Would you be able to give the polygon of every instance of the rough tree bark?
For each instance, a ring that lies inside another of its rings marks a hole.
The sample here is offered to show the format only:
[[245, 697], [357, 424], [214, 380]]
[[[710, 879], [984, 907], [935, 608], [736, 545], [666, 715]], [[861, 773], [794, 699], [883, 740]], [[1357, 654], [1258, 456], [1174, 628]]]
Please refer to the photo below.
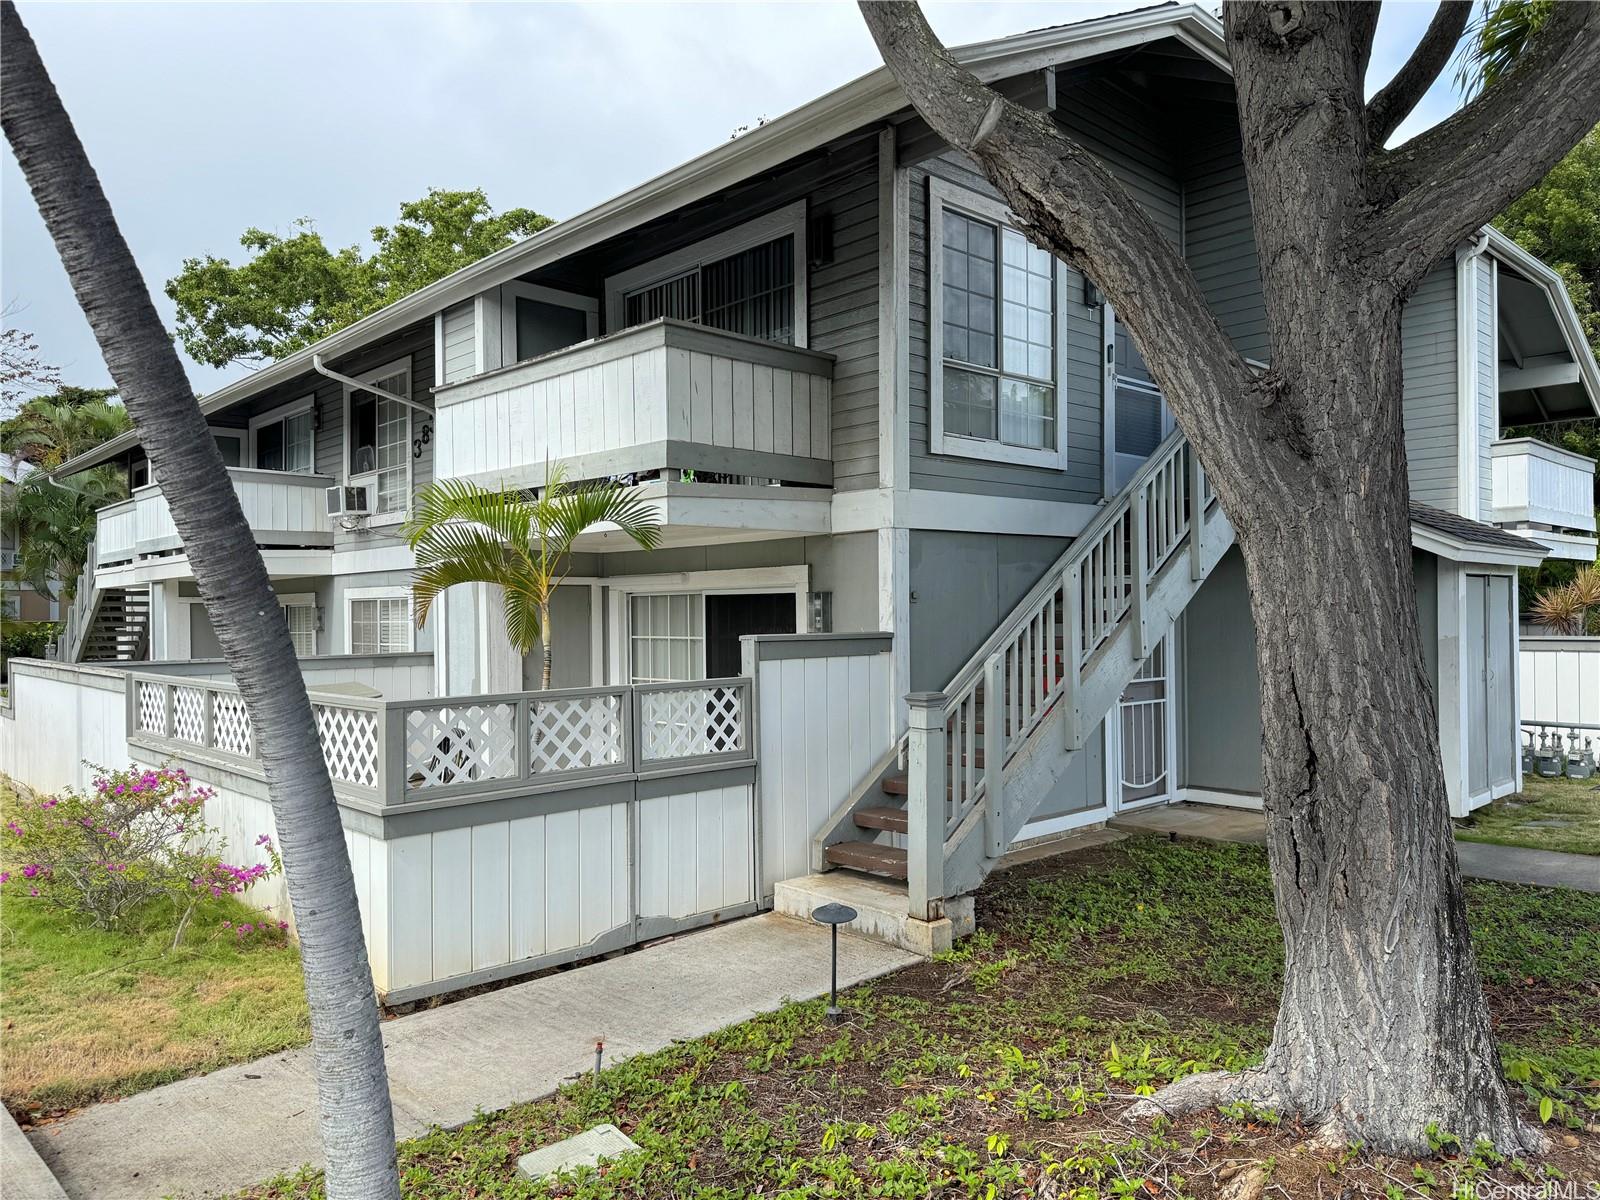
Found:
[[310, 1012], [328, 1196], [354, 1200], [398, 1197], [394, 1133], [376, 1002], [343, 832], [302, 676], [264, 565], [201, 410], [97, 178], [38, 53], [11, 0], [0, 3], [0, 123], [19, 163], [161, 485], [231, 671], [247, 704], [268, 783], [299, 938]]
[[944, 139], [973, 156], [1037, 242], [1093, 277], [1130, 329], [1222, 500], [1245, 560], [1258, 639], [1269, 852], [1286, 949], [1285, 984], [1272, 1044], [1262, 1064], [1241, 1074], [1200, 1074], [1164, 1089], [1146, 1111], [1180, 1112], [1241, 1099], [1305, 1117], [1332, 1143], [1356, 1139], [1395, 1152], [1425, 1151], [1428, 1123], [1514, 1151], [1540, 1148], [1543, 1136], [1523, 1125], [1504, 1085], [1467, 926], [1413, 592], [1407, 475], [1401, 420], [1400, 310], [1422, 276], [1557, 161], [1600, 116], [1600, 4], [1560, 5], [1513, 72], [1448, 121], [1391, 153], [1379, 146], [1442, 70], [1465, 16], [1461, 5], [1440, 13], [1410, 61], [1369, 107], [1362, 98], [1377, 6], [1280, 0], [1224, 5], [1272, 350], [1272, 369], [1256, 375], [1230, 345], [1180, 254], [1097, 160], [1048, 117], [1007, 102], [956, 63], [911, 3], [860, 4], [885, 60], [920, 113]]

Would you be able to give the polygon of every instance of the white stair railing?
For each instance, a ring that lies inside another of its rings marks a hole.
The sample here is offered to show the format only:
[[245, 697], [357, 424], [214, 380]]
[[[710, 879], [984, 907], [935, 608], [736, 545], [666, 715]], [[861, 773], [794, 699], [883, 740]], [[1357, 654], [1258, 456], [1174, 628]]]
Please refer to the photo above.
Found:
[[95, 604], [96, 591], [95, 578], [96, 556], [93, 540], [87, 546], [85, 562], [77, 582], [73, 603], [56, 641], [54, 657], [59, 661], [72, 662], [76, 661], [89, 627]]
[[[1067, 704], [1067, 748], [1080, 748], [1084, 731], [1075, 700], [1101, 653], [1125, 625], [1133, 625], [1135, 660], [1146, 658], [1157, 639], [1145, 614], [1151, 590], [1188, 539], [1192, 580], [1197, 583], [1203, 574], [1201, 531], [1214, 495], [1180, 430], [1164, 441], [1118, 495], [1110, 501], [952, 679], [944, 692], [918, 696], [923, 718], [912, 723], [902, 761], [913, 764], [908, 789], [909, 845], [915, 848], [947, 843], [982, 802], [986, 855], [998, 858], [1005, 846], [1003, 767], [1057, 704]], [[931, 877], [921, 895], [914, 878], [909, 905], [913, 915], [937, 915], [943, 895], [942, 879]], [[915, 876], [933, 876], [926, 852]]]

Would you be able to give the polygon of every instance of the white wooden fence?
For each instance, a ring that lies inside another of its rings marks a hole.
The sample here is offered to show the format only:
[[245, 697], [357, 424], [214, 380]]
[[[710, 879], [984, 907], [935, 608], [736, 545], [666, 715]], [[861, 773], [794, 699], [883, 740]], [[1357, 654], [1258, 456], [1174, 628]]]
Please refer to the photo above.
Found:
[[1600, 725], [1600, 637], [1524, 637], [1520, 639], [1519, 662], [1519, 718], [1522, 724], [1577, 725]]

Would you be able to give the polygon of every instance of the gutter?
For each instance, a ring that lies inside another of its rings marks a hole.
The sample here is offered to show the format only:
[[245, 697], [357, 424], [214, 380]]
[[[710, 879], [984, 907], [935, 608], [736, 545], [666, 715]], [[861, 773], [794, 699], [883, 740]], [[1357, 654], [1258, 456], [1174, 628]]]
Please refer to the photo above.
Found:
[[333, 370], [323, 364], [320, 354], [314, 352], [311, 357], [311, 364], [314, 371], [351, 389], [364, 391], [400, 404], [431, 417], [435, 415], [433, 407], [418, 402]]
[[[887, 67], [878, 68], [601, 204], [482, 258], [288, 357], [262, 367], [201, 401], [202, 413], [211, 415], [315, 368], [312, 357], [331, 358], [433, 316], [438, 311], [707, 196], [844, 135], [890, 116], [909, 103]], [[1053, 57], [1085, 43], [1084, 55], [1153, 40], [1152, 33], [1173, 36], [1208, 61], [1227, 71], [1226, 42], [1220, 21], [1198, 5], [1168, 5], [1019, 34], [956, 48], [953, 56], [987, 82], [1013, 71], [1039, 69], [1041, 56]], [[123, 435], [58, 467], [52, 477], [87, 469], [138, 445], [137, 435]]]

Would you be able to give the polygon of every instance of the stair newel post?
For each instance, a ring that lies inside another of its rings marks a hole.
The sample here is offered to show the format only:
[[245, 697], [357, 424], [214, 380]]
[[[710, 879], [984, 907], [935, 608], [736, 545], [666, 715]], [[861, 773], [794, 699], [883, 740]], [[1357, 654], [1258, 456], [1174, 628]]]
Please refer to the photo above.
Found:
[[1189, 511], [1189, 558], [1191, 581], [1198, 582], [1204, 578], [1204, 542], [1205, 520], [1204, 473], [1193, 445], [1185, 446]]
[[1134, 657], [1141, 662], [1151, 653], [1146, 611], [1149, 567], [1149, 502], [1151, 495], [1151, 485], [1147, 483], [1138, 489], [1132, 498], [1131, 515], [1131, 625], [1134, 637]]
[[1004, 650], [991, 654], [986, 663], [982, 720], [984, 765], [983, 769], [985, 817], [985, 832], [988, 857], [997, 858], [1004, 854], [1003, 764], [1007, 743], [1004, 694]]
[[907, 883], [909, 916], [921, 920], [937, 920], [943, 916], [946, 788], [946, 697], [941, 691], [908, 694], [909, 725], [908, 736], [909, 761], [907, 807]]

